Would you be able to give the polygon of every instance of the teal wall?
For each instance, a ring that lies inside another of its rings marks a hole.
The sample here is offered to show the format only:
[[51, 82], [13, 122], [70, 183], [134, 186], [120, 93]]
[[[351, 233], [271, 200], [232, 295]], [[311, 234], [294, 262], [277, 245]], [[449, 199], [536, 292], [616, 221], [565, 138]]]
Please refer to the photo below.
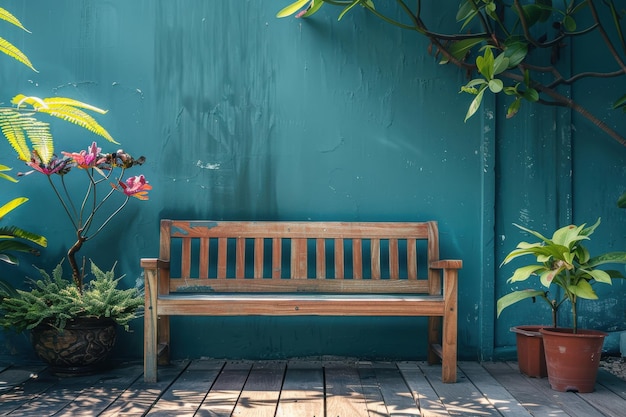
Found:
[[[604, 220], [591, 249], [624, 249], [626, 210], [618, 210], [614, 203], [626, 185], [626, 150], [586, 122], [561, 109], [526, 107], [516, 119], [504, 120], [506, 104], [490, 97], [479, 114], [464, 124], [463, 119], [471, 97], [457, 93], [465, 75], [452, 66], [442, 67], [427, 53], [428, 43], [414, 33], [392, 27], [357, 9], [337, 23], [337, 10], [328, 7], [311, 20], [275, 19], [275, 13], [289, 1], [123, 0], [26, 0], [5, 5], [34, 33], [27, 34], [8, 28], [1, 33], [28, 54], [40, 73], [34, 73], [7, 58], [0, 60], [0, 90], [5, 103], [16, 93], [39, 96], [69, 96], [110, 110], [100, 119], [128, 153], [147, 156], [147, 163], [140, 169], [154, 187], [148, 202], [133, 201], [114, 225], [79, 252], [106, 269], [115, 261], [127, 287], [143, 280], [138, 258], [157, 255], [159, 218], [187, 218], [307, 220], [438, 220], [440, 227], [442, 256], [465, 260], [459, 283], [459, 355], [465, 359], [505, 357], [515, 341], [507, 329], [512, 325], [549, 320], [547, 311], [520, 304], [495, 321], [495, 297], [505, 294], [511, 268], [497, 268], [503, 257], [522, 237], [512, 222], [546, 230], [568, 222], [593, 222], [600, 215]], [[255, 358], [322, 354], [400, 358], [423, 358], [425, 353], [425, 320], [386, 318], [175, 318], [173, 355], [177, 357], [222, 356]], [[5, 220], [46, 235], [50, 245], [34, 263], [50, 269], [72, 243], [71, 230], [43, 180], [34, 175], [24, 178], [19, 185], [1, 184], [3, 200], [24, 194], [32, 200]], [[626, 287], [616, 283], [600, 302], [583, 306], [586, 324], [614, 331], [625, 329]], [[622, 83], [572, 91], [588, 106], [605, 111]], [[77, 150], [85, 147], [95, 138], [77, 128], [54, 123], [58, 148]], [[119, 354], [139, 357], [142, 353], [142, 321], [137, 319], [130, 334], [120, 334]], [[19, 269], [0, 267], [17, 285], [34, 272], [25, 258]], [[24, 352], [25, 337], [7, 333], [1, 339], [8, 353]], [[0, 154], [0, 162], [21, 169], [6, 143]], [[625, 132], [624, 116], [608, 121]], [[455, 14], [457, 1], [447, 0], [450, 16]], [[104, 150], [117, 148], [99, 141]]]

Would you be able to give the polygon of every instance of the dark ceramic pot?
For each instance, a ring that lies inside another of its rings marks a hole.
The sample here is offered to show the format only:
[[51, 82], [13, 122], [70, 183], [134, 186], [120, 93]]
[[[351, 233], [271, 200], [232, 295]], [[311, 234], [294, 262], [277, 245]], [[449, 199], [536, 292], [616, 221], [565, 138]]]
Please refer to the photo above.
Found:
[[67, 322], [66, 326], [61, 332], [47, 323], [42, 323], [31, 331], [31, 341], [35, 351], [42, 360], [49, 364], [49, 370], [54, 374], [61, 376], [74, 376], [87, 375], [99, 371], [106, 361], [115, 344], [117, 324], [111, 319], [79, 318]]

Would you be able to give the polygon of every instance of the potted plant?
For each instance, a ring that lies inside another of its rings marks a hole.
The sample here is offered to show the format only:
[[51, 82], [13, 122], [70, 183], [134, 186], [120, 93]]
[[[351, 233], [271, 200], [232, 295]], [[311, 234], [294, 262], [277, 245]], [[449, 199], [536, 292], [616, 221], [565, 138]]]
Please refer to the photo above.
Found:
[[[118, 288], [119, 278], [115, 279], [113, 269], [104, 273], [92, 261], [91, 265], [92, 279], [84, 272], [84, 260], [81, 267], [75, 256], [84, 243], [98, 235], [123, 209], [132, 197], [147, 201], [147, 193], [151, 188], [143, 175], [132, 176], [124, 180], [126, 170], [142, 163], [144, 158], [135, 159], [122, 150], [104, 154], [95, 142], [86, 150], [79, 152], [62, 152], [63, 157], [59, 158], [50, 151], [53, 141], [34, 144], [27, 165], [34, 169], [25, 175], [36, 172], [46, 177], [55, 197], [69, 218], [76, 240], [67, 253], [67, 257], [71, 272], [71, 279], [64, 279], [62, 265], [56, 267], [51, 277], [40, 269], [43, 279], [32, 282], [32, 289], [28, 291], [17, 291], [17, 295], [4, 298], [0, 304], [0, 325], [20, 331], [30, 330], [33, 344], [38, 355], [53, 366], [52, 370], [58, 374], [80, 374], [93, 371], [103, 362], [113, 346], [115, 335], [115, 323], [120, 324], [128, 330], [128, 322], [137, 315], [138, 310], [143, 304], [143, 296], [137, 288], [125, 290]], [[85, 179], [84, 193], [79, 194], [76, 189], [76, 182], [69, 182], [65, 179], [74, 171]], [[18, 149], [24, 153], [26, 144], [20, 142]], [[78, 334], [80, 327], [87, 333]], [[45, 160], [41, 155], [49, 155]], [[76, 341], [76, 346], [68, 347]]]
[[[537, 232], [518, 225], [515, 226], [538, 238], [539, 242], [532, 243], [522, 242], [504, 258], [503, 265], [521, 256], [530, 255], [537, 261], [517, 268], [508, 282], [519, 282], [527, 280], [531, 275], [538, 275], [542, 285], [548, 288], [554, 285], [562, 292], [560, 299], [549, 301], [546, 294], [542, 295], [534, 293], [554, 304], [555, 310], [568, 301], [571, 309], [572, 319], [572, 328], [544, 328], [540, 330], [543, 338], [547, 367], [548, 378], [552, 388], [558, 391], [568, 391], [589, 392], [593, 391], [605, 333], [600, 331], [578, 328], [577, 302], [579, 298], [593, 300], [599, 298], [592, 285], [596, 283], [612, 284], [612, 278], [624, 278], [619, 271], [598, 269], [603, 264], [626, 263], [626, 252], [611, 252], [592, 257], [587, 249], [583, 244], [601, 223], [599, 218], [591, 227], [571, 225], [560, 228], [549, 239]], [[506, 296], [505, 301], [499, 303], [499, 311], [518, 301], [531, 297], [534, 290], [520, 290]]]

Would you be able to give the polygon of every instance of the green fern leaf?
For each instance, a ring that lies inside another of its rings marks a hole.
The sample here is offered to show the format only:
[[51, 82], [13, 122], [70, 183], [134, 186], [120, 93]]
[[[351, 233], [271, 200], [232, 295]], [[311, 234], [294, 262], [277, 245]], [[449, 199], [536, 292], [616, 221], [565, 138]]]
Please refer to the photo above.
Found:
[[12, 103], [16, 105], [19, 109], [25, 105], [29, 105], [36, 111], [48, 114], [80, 126], [100, 136], [113, 143], [118, 144], [113, 138], [92, 116], [81, 110], [81, 108], [94, 111], [103, 114], [107, 111], [82, 102], [68, 98], [57, 97], [55, 98], [47, 98], [29, 97], [19, 94], [12, 99]]
[[33, 147], [33, 149], [37, 154], [43, 163], [49, 163], [54, 155], [54, 146], [53, 137], [50, 131], [50, 128], [48, 123], [35, 120], [35, 121], [24, 126], [24, 129]]
[[8, 11], [5, 9], [0, 7], [0, 19], [1, 19], [12, 24], [29, 33], [31, 33], [30, 31], [26, 29], [18, 19]]
[[68, 106], [82, 108], [88, 110], [93, 111], [100, 114], [106, 114], [108, 111], [91, 105], [80, 101], [69, 98], [63, 97], [52, 97], [48, 98], [44, 98], [42, 101], [51, 107], [60, 106]]
[[34, 67], [26, 55], [20, 50], [12, 44], [6, 40], [0, 37], [0, 52], [5, 54], [32, 69], [33, 71], [38, 72]]
[[33, 123], [37, 122], [37, 120], [31, 117], [30, 114], [22, 113], [10, 108], [0, 108], [0, 130], [7, 139], [9, 143], [17, 153], [20, 160], [25, 161], [30, 161], [30, 149], [27, 142], [27, 137], [25, 131], [27, 125]]
[[64, 120], [82, 127], [87, 130], [104, 138], [111, 142], [118, 144], [106, 130], [91, 116], [82, 110], [68, 105], [63, 105], [55, 106], [57, 105], [46, 108], [41, 108], [39, 111], [50, 114], [50, 115]]

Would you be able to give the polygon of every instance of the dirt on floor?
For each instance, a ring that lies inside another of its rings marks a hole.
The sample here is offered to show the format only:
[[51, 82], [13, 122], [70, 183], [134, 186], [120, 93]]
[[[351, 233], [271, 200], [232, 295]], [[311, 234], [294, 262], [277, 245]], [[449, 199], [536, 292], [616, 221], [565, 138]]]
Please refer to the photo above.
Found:
[[607, 370], [612, 374], [626, 381], [626, 362], [624, 358], [619, 356], [608, 356], [602, 358], [600, 363], [600, 367]]

